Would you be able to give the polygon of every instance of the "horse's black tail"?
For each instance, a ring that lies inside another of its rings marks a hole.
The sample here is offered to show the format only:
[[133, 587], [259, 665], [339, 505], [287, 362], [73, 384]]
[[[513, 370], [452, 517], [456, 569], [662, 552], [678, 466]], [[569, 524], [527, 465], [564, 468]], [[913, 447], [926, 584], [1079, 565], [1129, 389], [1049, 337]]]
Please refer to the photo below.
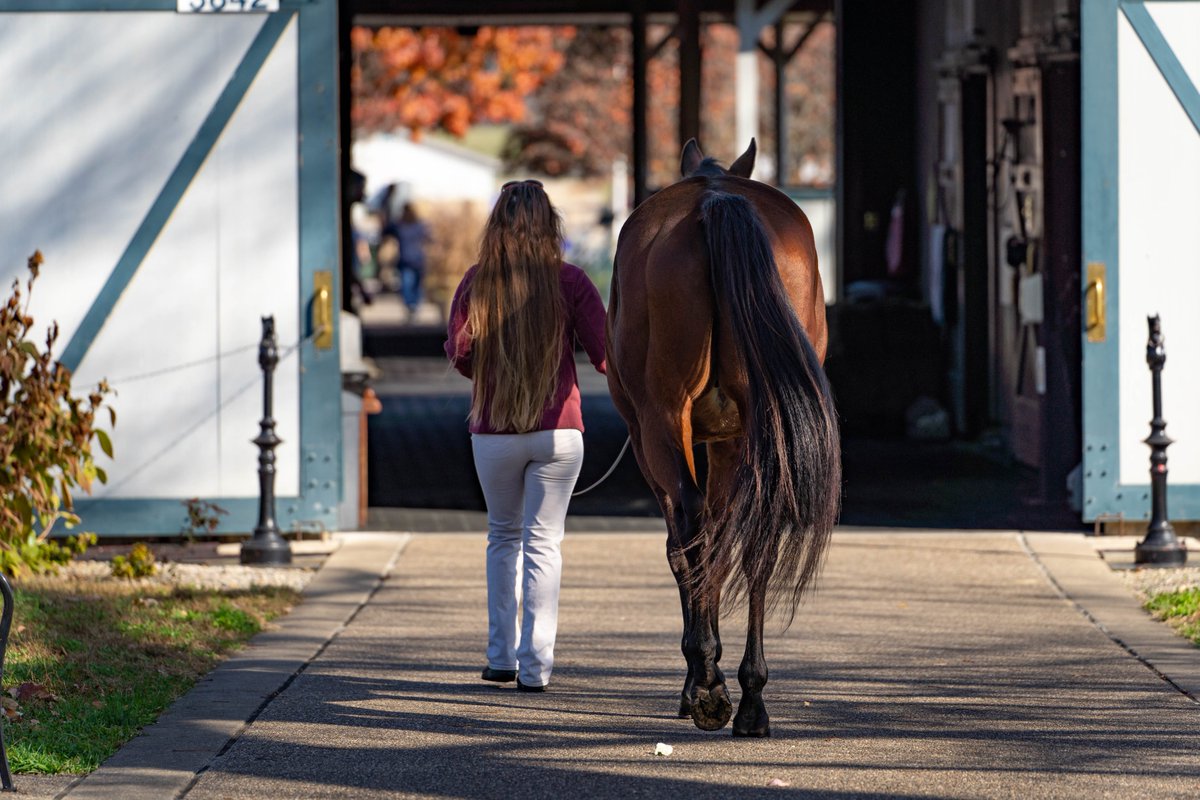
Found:
[[741, 196], [712, 190], [703, 200], [702, 213], [717, 311], [726, 316], [748, 377], [749, 408], [741, 409], [747, 449], [724, 507], [709, 510], [699, 586], [710, 597], [724, 586], [730, 600], [745, 599], [752, 587], [767, 585], [768, 607], [789, 601], [791, 619], [806, 587], [816, 575], [840, 508], [841, 470], [838, 424], [825, 371], [786, 294], [766, 230], [751, 203]]

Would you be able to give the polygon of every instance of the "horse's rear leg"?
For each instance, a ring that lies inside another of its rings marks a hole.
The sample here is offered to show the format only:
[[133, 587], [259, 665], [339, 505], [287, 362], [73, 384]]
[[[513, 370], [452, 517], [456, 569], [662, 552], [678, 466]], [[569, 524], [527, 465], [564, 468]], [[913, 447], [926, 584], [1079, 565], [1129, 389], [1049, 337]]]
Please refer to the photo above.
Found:
[[682, 453], [668, 443], [648, 441], [644, 436], [637, 454], [643, 470], [654, 486], [668, 526], [667, 557], [679, 589], [684, 627], [680, 646], [689, 668], [681, 695], [680, 717], [690, 716], [699, 728], [714, 731], [726, 725], [733, 713], [723, 673], [718, 665], [721, 654], [718, 623], [718, 601], [716, 596], [706, 601], [699, 596], [690, 578], [700, 555], [698, 549], [704, 498], [692, 477]]
[[748, 600], [748, 629], [745, 653], [738, 671], [738, 678], [742, 693], [737, 714], [734, 720], [733, 733], [734, 737], [766, 737], [770, 735], [769, 717], [762, 699], [762, 691], [768, 681], [768, 672], [763, 647], [763, 635], [767, 581], [764, 577], [752, 582], [747, 575], [749, 585]]
[[[770, 736], [769, 720], [761, 694], [768, 677], [763, 647], [763, 636], [766, 594], [770, 568], [765, 575], [754, 575], [750, 570], [751, 561], [748, 557], [743, 564], [748, 592], [748, 627], [745, 653], [738, 672], [742, 695], [733, 727], [733, 736], [761, 737]], [[744, 458], [743, 444], [738, 440], [725, 440], [710, 443], [708, 447], [709, 462], [708, 501], [714, 504], [723, 504], [733, 491], [737, 475], [737, 466]]]
[[[691, 625], [690, 603], [689, 594], [685, 585], [688, 569], [686, 556], [673, 532], [674, 525], [670, 525], [667, 542], [667, 559], [678, 586], [683, 619], [683, 629], [685, 636]], [[679, 718], [690, 718], [692, 714], [692, 704], [691, 697], [694, 686], [693, 672], [690, 660], [686, 659], [686, 642], [681, 637], [681, 648], [685, 653], [685, 660], [687, 664], [687, 673], [682, 690], [678, 714]], [[667, 506], [660, 497], [660, 505]]]
[[691, 585], [689, 577], [694, 560], [687, 557], [690, 552], [670, 535], [668, 541], [668, 559], [679, 588], [684, 625], [681, 647], [687, 666], [687, 674], [681, 694], [679, 713], [680, 718], [691, 717], [697, 726], [705, 730], [718, 730], [727, 723], [732, 713], [732, 705], [723, 673], [718, 665], [722, 652], [719, 630], [719, 597], [704, 601]]

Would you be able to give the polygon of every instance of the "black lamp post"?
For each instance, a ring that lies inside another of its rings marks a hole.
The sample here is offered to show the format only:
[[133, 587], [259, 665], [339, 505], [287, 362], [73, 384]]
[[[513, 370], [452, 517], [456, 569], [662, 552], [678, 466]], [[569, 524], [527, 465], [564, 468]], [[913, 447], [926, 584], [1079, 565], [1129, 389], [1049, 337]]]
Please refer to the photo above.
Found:
[[273, 417], [273, 372], [279, 360], [273, 316], [262, 317], [262, 336], [259, 349], [259, 362], [264, 376], [263, 417], [260, 423], [260, 434], [252, 441], [260, 448], [259, 463], [260, 497], [258, 522], [251, 539], [243, 543], [240, 553], [240, 563], [260, 565], [283, 565], [292, 563], [292, 555], [289, 543], [281, 537], [275, 518], [275, 505], [274, 486], [276, 457], [273, 450], [282, 442], [275, 433], [275, 421]]
[[1146, 537], [1135, 547], [1135, 564], [1158, 567], [1174, 567], [1184, 565], [1187, 557], [1186, 548], [1176, 536], [1167, 514], [1167, 447], [1173, 442], [1165, 433], [1166, 424], [1162, 416], [1161, 373], [1166, 360], [1160, 318], [1156, 315], [1148, 317], [1149, 337], [1147, 345], [1147, 362], [1152, 372], [1153, 388], [1153, 417], [1151, 421], [1151, 435], [1144, 441], [1151, 447], [1151, 489], [1152, 513]]

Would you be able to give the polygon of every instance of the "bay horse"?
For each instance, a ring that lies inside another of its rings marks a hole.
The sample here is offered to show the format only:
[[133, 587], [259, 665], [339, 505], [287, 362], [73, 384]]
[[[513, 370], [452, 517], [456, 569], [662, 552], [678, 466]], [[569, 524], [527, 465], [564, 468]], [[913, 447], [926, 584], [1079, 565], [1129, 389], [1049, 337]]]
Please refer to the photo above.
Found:
[[[756, 152], [755, 141], [726, 171], [690, 140], [681, 154], [681, 180], [653, 195], [636, 208], [621, 230], [615, 256], [607, 323], [608, 382], [615, 405], [627, 424], [637, 462], [661, 507], [667, 526], [667, 558], [679, 588], [684, 623], [681, 648], [688, 667], [679, 712], [704, 730], [717, 730], [728, 724], [733, 708], [718, 661], [722, 655], [718, 624], [721, 595], [746, 605], [749, 617], [745, 652], [737, 676], [743, 692], [733, 727], [734, 736], [770, 736], [770, 724], [761, 693], [768, 679], [763, 649], [764, 614], [777, 604], [790, 606], [789, 625], [805, 590], [816, 574], [840, 508], [841, 472], [838, 425], [823, 364], [827, 341], [824, 299], [811, 226], [797, 205], [779, 190], [750, 179]], [[707, 445], [707, 478], [701, 488], [693, 447]]]

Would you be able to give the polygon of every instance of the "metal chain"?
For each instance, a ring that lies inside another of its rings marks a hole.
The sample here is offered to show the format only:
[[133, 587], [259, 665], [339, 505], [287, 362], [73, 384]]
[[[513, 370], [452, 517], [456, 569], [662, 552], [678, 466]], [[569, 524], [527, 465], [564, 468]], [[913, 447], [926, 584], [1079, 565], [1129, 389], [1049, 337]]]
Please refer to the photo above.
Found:
[[260, 343], [256, 343], [239, 347], [208, 357], [168, 367], [160, 368], [147, 372], [124, 377], [106, 379], [109, 384], [115, 386], [119, 384], [123, 385], [152, 378], [193, 367], [200, 366], [258, 348]]
[[[169, 443], [131, 471], [122, 476], [121, 480], [109, 485], [110, 490], [119, 488], [143, 471], [219, 413], [222, 409], [261, 382], [263, 378], [259, 375], [222, 399], [219, 405], [209, 413], [199, 419]], [[314, 331], [283, 350], [278, 357], [280, 363], [305, 344], [323, 332], [323, 327], [317, 327]], [[256, 343], [255, 348], [260, 346]]]

